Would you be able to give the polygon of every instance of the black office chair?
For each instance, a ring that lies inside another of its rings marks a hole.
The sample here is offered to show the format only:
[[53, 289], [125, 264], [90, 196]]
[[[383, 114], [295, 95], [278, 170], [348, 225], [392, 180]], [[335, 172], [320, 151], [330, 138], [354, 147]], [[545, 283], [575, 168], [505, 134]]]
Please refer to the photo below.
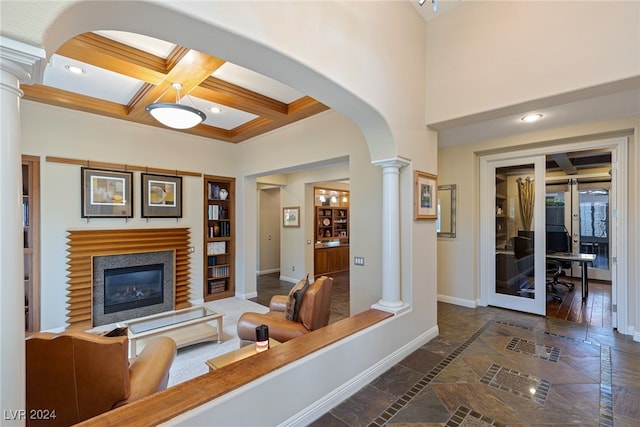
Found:
[[563, 297], [558, 290], [557, 286], [559, 283], [558, 278], [562, 273], [562, 266], [560, 262], [553, 260], [546, 260], [546, 270], [547, 282], [546, 280], [547, 297], [551, 296], [554, 301], [562, 302]]
[[[511, 241], [519, 274], [523, 277], [527, 277], [527, 280], [521, 282], [518, 293], [522, 295], [527, 294], [532, 294], [533, 290], [528, 278], [532, 276], [534, 269], [534, 248], [532, 239], [524, 236], [514, 236]], [[546, 266], [546, 270], [547, 280], [546, 284], [547, 288], [547, 296], [551, 296], [555, 300], [561, 302], [563, 298], [556, 287], [558, 277], [562, 272], [562, 268], [560, 263], [556, 261], [548, 260]]]

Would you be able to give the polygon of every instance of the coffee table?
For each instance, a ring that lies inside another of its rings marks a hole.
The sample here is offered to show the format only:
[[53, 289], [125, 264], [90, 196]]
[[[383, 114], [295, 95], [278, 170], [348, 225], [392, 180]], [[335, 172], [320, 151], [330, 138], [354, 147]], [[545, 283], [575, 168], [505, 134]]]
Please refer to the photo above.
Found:
[[[136, 319], [118, 324], [128, 328], [129, 346], [130, 357], [136, 357], [139, 343], [147, 339], [157, 336], [168, 336], [174, 340], [178, 348], [201, 342], [216, 340], [221, 343], [223, 327], [222, 320], [224, 313], [218, 312], [204, 305], [189, 308], [161, 313]], [[217, 321], [217, 327], [208, 324], [209, 321]]]
[[[214, 358], [210, 359], [205, 362], [208, 367], [210, 372], [235, 362], [257, 354], [254, 343], [241, 348]], [[271, 348], [281, 343], [273, 338], [269, 338], [269, 347]]]

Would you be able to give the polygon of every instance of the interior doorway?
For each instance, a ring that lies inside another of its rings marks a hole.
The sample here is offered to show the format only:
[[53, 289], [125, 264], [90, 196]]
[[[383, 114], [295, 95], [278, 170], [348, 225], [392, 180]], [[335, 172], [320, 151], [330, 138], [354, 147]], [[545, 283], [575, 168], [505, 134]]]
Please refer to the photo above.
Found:
[[[610, 324], [606, 327], [617, 328], [620, 333], [627, 333], [628, 289], [626, 281], [627, 273], [626, 234], [620, 231], [627, 229], [627, 137], [621, 137], [604, 140], [595, 140], [524, 149], [518, 152], [493, 154], [480, 157], [480, 215], [481, 219], [480, 240], [481, 305], [497, 305], [489, 300], [496, 287], [496, 262], [497, 212], [495, 188], [495, 171], [491, 166], [491, 162], [521, 159], [537, 155], [544, 155], [548, 165], [552, 161], [557, 171], [547, 170], [542, 178], [545, 183], [538, 194], [544, 194], [543, 210], [534, 212], [534, 216], [541, 215], [543, 219], [541, 226], [534, 228], [544, 233], [535, 233], [536, 247], [545, 247], [542, 256], [546, 259], [546, 204], [558, 203], [555, 196], [547, 198], [547, 193], [559, 193], [558, 189], [548, 188], [547, 184], [567, 186], [566, 191], [562, 190], [565, 204], [569, 203], [561, 215], [560, 224], [566, 227], [569, 238], [566, 243], [570, 251], [595, 253], [596, 259], [587, 271], [589, 282], [608, 285], [610, 290], [610, 309], [603, 315], [610, 318]], [[580, 169], [585, 162], [594, 162], [598, 157], [606, 159], [605, 164], [581, 173], [579, 177], [573, 177], [564, 170], [560, 163]], [[563, 272], [569, 280], [579, 280], [582, 270], [567, 267]], [[586, 299], [579, 298], [578, 309], [582, 310], [595, 303], [596, 296], [589, 294]], [[571, 179], [575, 179], [575, 189], [569, 187]]]

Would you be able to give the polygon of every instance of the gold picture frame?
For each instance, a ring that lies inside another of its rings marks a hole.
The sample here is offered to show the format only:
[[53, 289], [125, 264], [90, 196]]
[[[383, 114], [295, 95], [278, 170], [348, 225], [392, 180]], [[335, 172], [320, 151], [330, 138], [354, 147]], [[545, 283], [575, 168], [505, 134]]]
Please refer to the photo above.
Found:
[[426, 219], [433, 220], [437, 219], [437, 176], [432, 174], [427, 173], [415, 170], [414, 173], [414, 219], [419, 220]]
[[283, 207], [283, 227], [300, 227], [300, 207]]

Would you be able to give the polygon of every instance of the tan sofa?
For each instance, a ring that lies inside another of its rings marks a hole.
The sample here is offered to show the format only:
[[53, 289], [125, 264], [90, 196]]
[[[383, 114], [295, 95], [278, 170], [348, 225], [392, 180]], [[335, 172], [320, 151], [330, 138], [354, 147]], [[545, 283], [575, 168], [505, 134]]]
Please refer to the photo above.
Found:
[[40, 410], [55, 411], [55, 419], [29, 419], [27, 425], [33, 426], [69, 426], [166, 388], [168, 382], [169, 370], [176, 354], [176, 343], [169, 337], [158, 337], [149, 341], [140, 355], [130, 362], [128, 358], [128, 340], [127, 336], [109, 337], [78, 331], [69, 331], [58, 334], [40, 333], [30, 336], [26, 340], [26, 393], [27, 413]]
[[256, 327], [262, 324], [269, 326], [269, 337], [281, 342], [287, 341], [327, 325], [329, 320], [333, 279], [326, 276], [322, 276], [309, 286], [304, 295], [300, 305], [298, 321], [286, 320], [285, 311], [288, 299], [287, 295], [274, 295], [270, 302], [270, 311], [264, 314], [251, 312], [243, 313], [239, 319], [237, 325], [238, 336], [244, 341], [256, 341]]

